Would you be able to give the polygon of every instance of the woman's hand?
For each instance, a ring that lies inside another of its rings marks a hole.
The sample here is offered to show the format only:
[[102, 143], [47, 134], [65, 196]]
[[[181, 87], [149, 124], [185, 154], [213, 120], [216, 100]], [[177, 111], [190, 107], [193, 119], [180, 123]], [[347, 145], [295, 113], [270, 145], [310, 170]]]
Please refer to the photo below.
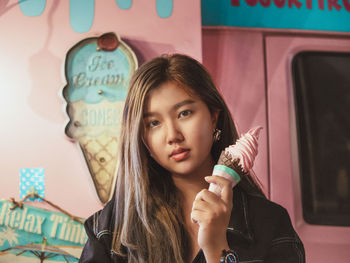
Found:
[[204, 179], [209, 183], [214, 183], [219, 185], [222, 190], [220, 197], [206, 189], [201, 190], [196, 196], [192, 209], [191, 216], [191, 220], [199, 225], [198, 238], [198, 244], [203, 251], [205, 255], [207, 262], [218, 262], [223, 249], [229, 249], [228, 245], [226, 235], [232, 208], [232, 202], [233, 194], [231, 182], [224, 178], [217, 176], [209, 176]]

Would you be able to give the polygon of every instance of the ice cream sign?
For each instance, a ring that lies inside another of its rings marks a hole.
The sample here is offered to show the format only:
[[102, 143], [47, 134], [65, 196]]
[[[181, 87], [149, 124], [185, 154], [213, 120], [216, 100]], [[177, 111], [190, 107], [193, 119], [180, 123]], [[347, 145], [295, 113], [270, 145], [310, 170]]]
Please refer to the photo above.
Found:
[[62, 262], [77, 262], [87, 238], [83, 225], [73, 220], [63, 213], [50, 211], [24, 204], [23, 208], [9, 209], [14, 205], [10, 202], [5, 200], [0, 200], [0, 262], [45, 262], [49, 261]]
[[117, 160], [117, 148], [121, 119], [122, 111], [127, 92], [127, 88], [131, 77], [137, 67], [137, 63], [136, 56], [128, 46], [114, 33], [108, 33], [99, 37], [86, 39], [80, 42], [68, 51], [66, 58], [65, 73], [67, 84], [63, 90], [63, 95], [67, 103], [66, 111], [69, 117], [69, 121], [65, 128], [65, 132], [67, 136], [78, 143], [81, 149], [94, 183], [98, 196], [102, 203], [106, 203], [113, 192], [113, 185]]

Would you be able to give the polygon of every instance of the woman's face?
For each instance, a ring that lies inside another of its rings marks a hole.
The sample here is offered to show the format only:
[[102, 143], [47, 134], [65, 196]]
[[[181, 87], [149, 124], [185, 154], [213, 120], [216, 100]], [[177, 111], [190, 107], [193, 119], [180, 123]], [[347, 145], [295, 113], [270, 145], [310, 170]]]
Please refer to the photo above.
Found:
[[167, 82], [150, 91], [146, 98], [144, 110], [144, 130], [143, 139], [153, 158], [173, 175], [188, 175], [206, 172], [203, 176], [208, 175], [211, 171], [207, 171], [212, 165], [211, 149], [213, 141], [213, 133], [216, 127], [217, 113], [211, 114], [205, 103], [197, 96], [189, 93], [175, 83], [171, 82]]

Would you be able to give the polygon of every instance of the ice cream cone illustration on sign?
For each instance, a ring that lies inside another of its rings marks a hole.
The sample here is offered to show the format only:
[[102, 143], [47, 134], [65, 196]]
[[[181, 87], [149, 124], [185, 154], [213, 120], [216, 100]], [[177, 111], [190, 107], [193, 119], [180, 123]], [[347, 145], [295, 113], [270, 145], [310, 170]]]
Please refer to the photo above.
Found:
[[106, 203], [110, 198], [113, 192], [113, 188], [117, 163], [117, 146], [118, 142], [122, 111], [127, 92], [128, 83], [137, 66], [137, 60], [135, 55], [131, 49], [114, 33], [108, 33], [96, 38], [89, 38], [83, 40], [70, 49], [66, 56], [65, 67], [65, 73], [67, 84], [63, 90], [63, 96], [67, 103], [66, 110], [69, 117], [69, 121], [65, 128], [65, 132], [67, 136], [78, 143], [83, 154], [97, 192], [99, 198], [102, 203]]

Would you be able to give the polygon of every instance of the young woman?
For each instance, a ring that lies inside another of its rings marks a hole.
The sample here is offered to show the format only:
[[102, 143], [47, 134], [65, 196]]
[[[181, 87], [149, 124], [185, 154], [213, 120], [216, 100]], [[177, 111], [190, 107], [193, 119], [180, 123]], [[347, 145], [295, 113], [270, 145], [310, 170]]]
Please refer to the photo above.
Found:
[[[89, 218], [85, 224], [88, 239], [79, 262], [105, 262], [126, 263], [137, 262], [158, 263], [206, 262], [210, 263], [231, 262], [305, 262], [304, 248], [292, 226], [287, 211], [279, 205], [267, 200], [255, 179], [250, 175], [246, 176], [233, 190], [229, 181], [221, 177], [210, 176], [222, 150], [237, 140], [237, 132], [229, 111], [224, 101], [215, 87], [209, 74], [200, 63], [190, 57], [176, 54], [156, 58], [141, 66], [134, 75], [131, 81], [124, 108], [120, 141], [119, 164], [114, 198], [100, 211]], [[210, 183], [215, 183], [222, 188], [221, 197], [207, 190]]]

